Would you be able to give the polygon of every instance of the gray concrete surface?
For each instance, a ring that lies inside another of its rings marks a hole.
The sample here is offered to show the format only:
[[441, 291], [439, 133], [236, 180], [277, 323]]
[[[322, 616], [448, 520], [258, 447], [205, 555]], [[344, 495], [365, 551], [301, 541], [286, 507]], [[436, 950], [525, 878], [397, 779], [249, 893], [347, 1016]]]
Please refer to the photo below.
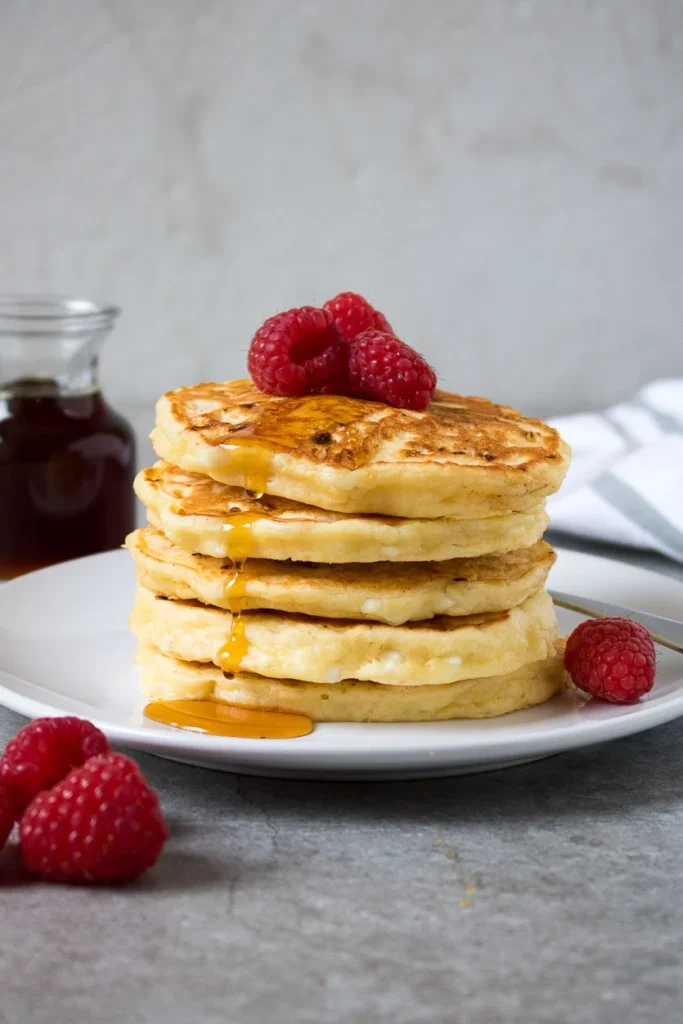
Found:
[[683, 306], [679, 244], [683, 233], [683, 4], [675, 0], [254, 0], [1, 0], [0, 16], [0, 291], [61, 290], [117, 301], [125, 311], [106, 355], [106, 380], [113, 399], [136, 397], [149, 406], [164, 389], [201, 380], [244, 375], [244, 353], [258, 324], [278, 309], [322, 300], [347, 287], [365, 292], [386, 312], [397, 331], [433, 359], [444, 385], [550, 415], [560, 390], [566, 412], [626, 397], [649, 378], [683, 373], [680, 343]]
[[[136, 754], [148, 778], [159, 790], [172, 835], [157, 869], [129, 889], [82, 889], [25, 883], [10, 851], [4, 862], [0, 925], [0, 1022], [8, 1024], [385, 1024], [679, 1024], [683, 1003], [682, 948], [683, 938], [683, 721], [636, 737], [496, 773], [427, 782], [366, 784], [284, 782], [223, 775]], [[0, 744], [22, 724], [16, 715], [0, 710]]]

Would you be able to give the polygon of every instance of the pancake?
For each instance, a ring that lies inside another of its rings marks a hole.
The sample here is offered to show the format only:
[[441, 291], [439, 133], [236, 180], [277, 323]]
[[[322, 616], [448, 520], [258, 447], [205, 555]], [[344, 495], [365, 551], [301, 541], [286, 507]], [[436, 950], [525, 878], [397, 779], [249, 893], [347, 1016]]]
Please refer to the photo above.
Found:
[[378, 621], [396, 625], [412, 620], [425, 620], [437, 615], [459, 616], [504, 611], [520, 604], [543, 587], [555, 557], [552, 547], [543, 542], [514, 553], [423, 563], [391, 563], [326, 565], [249, 559], [238, 576], [232, 562], [190, 553], [172, 543], [159, 531], [151, 527], [134, 531], [125, 541], [135, 561], [138, 580], [142, 587], [170, 598], [195, 601], [229, 610], [268, 609], [323, 617]]
[[548, 516], [542, 503], [529, 511], [493, 516], [482, 519], [458, 519], [449, 516], [435, 519], [410, 519], [337, 513], [273, 495], [250, 496], [241, 488], [219, 483], [204, 475], [189, 473], [162, 461], [138, 474], [135, 483], [136, 494], [147, 507], [148, 520], [179, 545], [192, 552], [220, 558], [235, 556], [241, 537], [234, 531], [247, 522], [250, 557], [323, 563], [442, 560], [517, 550], [539, 541], [547, 525]]
[[526, 419], [513, 409], [473, 397], [461, 397], [438, 390], [429, 408], [421, 412], [393, 408], [378, 402], [330, 395], [283, 398], [260, 393], [249, 379], [220, 383], [205, 383], [169, 392], [159, 400], [152, 442], [160, 457], [188, 471], [205, 474], [218, 481], [340, 512], [379, 514], [411, 518], [436, 518], [448, 515], [473, 520], [513, 512], [529, 512], [559, 488], [568, 467], [570, 450], [554, 429], [537, 420]]
[[315, 721], [379, 722], [422, 721], [493, 717], [545, 702], [565, 687], [562, 653], [526, 665], [512, 673], [434, 686], [383, 686], [379, 684], [346, 680], [333, 686], [268, 678], [242, 671], [230, 680], [214, 665], [182, 661], [165, 655], [153, 647], [141, 643], [136, 660], [140, 666], [143, 693], [148, 700], [195, 699], [222, 699], [232, 704], [255, 708], [272, 708], [305, 714]]
[[[457, 618], [438, 616], [427, 621], [398, 626], [314, 617], [269, 611], [246, 611], [240, 619], [245, 640], [239, 669], [278, 679], [288, 678], [317, 683], [336, 683], [345, 679], [367, 680], [392, 685], [431, 685], [512, 672], [526, 664], [551, 656], [558, 633], [552, 600], [541, 591], [510, 611]], [[232, 634], [232, 613], [191, 601], [168, 600], [140, 587], [129, 623], [138, 639], [182, 660], [228, 664], [220, 653]]]

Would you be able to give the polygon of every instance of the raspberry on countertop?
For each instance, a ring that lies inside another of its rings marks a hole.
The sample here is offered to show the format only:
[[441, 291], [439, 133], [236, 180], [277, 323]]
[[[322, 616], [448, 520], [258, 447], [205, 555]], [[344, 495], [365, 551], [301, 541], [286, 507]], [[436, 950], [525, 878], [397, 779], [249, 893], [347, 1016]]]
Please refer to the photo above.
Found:
[[136, 879], [156, 863], [168, 834], [155, 791], [148, 785], [135, 762], [121, 754], [110, 753], [92, 758], [69, 774], [50, 790], [40, 793], [31, 803], [20, 822], [20, 839], [23, 859], [28, 870], [46, 879], [65, 882], [122, 882]]
[[0, 779], [7, 787], [10, 793], [17, 818], [39, 792], [50, 788], [64, 777], [74, 768], [81, 766], [88, 758], [108, 752], [110, 747], [105, 735], [89, 721], [73, 716], [39, 718], [24, 726], [8, 744], [0, 761]]

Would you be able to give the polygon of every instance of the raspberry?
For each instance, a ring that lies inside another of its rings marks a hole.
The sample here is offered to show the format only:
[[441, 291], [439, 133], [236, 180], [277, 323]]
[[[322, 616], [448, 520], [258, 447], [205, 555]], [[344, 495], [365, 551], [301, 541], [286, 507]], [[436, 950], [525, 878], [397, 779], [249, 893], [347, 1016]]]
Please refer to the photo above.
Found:
[[565, 666], [576, 686], [583, 691], [615, 703], [628, 703], [636, 700], [651, 689], [654, 683], [656, 654], [652, 637], [642, 625], [628, 618], [615, 617], [588, 620], [580, 624], [572, 633], [567, 642], [565, 653]]
[[345, 387], [347, 360], [347, 345], [329, 310], [306, 306], [281, 313], [267, 320], [259, 329], [252, 340], [248, 355], [248, 368], [253, 381], [261, 391], [281, 396], [299, 396], [309, 393], [319, 393], [325, 382], [336, 381], [339, 387]]
[[436, 386], [436, 374], [422, 356], [387, 331], [369, 330], [357, 337], [349, 344], [349, 379], [354, 392], [360, 392], [366, 397], [381, 401], [396, 407], [417, 410], [425, 409], [432, 399]]
[[109, 753], [91, 759], [68, 775], [48, 792], [42, 792], [33, 800], [20, 822], [20, 839], [24, 863], [28, 869], [46, 879], [67, 882], [120, 882], [134, 880], [155, 864], [167, 837], [167, 832], [155, 791], [149, 787], [134, 761], [122, 754]]
[[12, 830], [15, 819], [14, 807], [9, 790], [4, 784], [0, 783], [0, 851], [3, 848]]
[[108, 752], [110, 748], [105, 735], [89, 721], [72, 716], [37, 719], [25, 726], [8, 744], [0, 761], [0, 779], [9, 789], [17, 818], [39, 792], [50, 788], [62, 779], [74, 768], [81, 766], [88, 758]]
[[377, 330], [392, 334], [392, 328], [382, 313], [378, 311], [364, 298], [360, 295], [352, 292], [343, 292], [326, 302], [323, 308], [330, 311], [336, 324], [346, 339], [350, 340], [368, 330]]

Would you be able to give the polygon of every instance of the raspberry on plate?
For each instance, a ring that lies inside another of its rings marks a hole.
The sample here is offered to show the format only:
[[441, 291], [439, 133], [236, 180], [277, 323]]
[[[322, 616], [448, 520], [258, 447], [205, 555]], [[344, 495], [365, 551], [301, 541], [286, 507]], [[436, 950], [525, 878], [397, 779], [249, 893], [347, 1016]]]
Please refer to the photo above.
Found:
[[436, 374], [423, 357], [409, 346], [386, 331], [368, 330], [357, 337], [349, 344], [349, 378], [353, 391], [398, 408], [421, 410], [428, 406], [436, 390]]
[[565, 651], [565, 666], [574, 684], [583, 691], [615, 703], [631, 703], [650, 691], [654, 683], [656, 656], [654, 643], [648, 630], [640, 624], [628, 618], [614, 617], [588, 620], [580, 624], [568, 638]]
[[81, 766], [88, 758], [108, 752], [110, 748], [105, 735], [89, 721], [72, 716], [37, 719], [27, 725], [8, 743], [0, 762], [0, 781], [7, 785], [17, 818], [39, 792], [50, 788], [64, 777], [74, 768]]
[[377, 310], [361, 295], [351, 292], [343, 292], [326, 302], [323, 307], [331, 313], [338, 327], [346, 339], [350, 340], [368, 330], [379, 330], [388, 333], [393, 333], [391, 326], [382, 313]]
[[287, 310], [270, 318], [259, 328], [251, 342], [248, 354], [248, 370], [256, 386], [264, 392], [281, 396], [300, 396], [311, 393], [320, 393], [324, 385], [330, 388], [330, 382], [335, 381], [335, 393], [343, 393], [346, 386], [347, 345], [329, 310], [308, 306]]
[[14, 808], [9, 790], [4, 784], [0, 782], [0, 851], [2, 850], [12, 830], [15, 819], [15, 815]]
[[65, 882], [125, 882], [137, 878], [156, 863], [168, 834], [155, 792], [146, 782], [134, 761], [122, 754], [109, 753], [91, 759], [68, 775], [49, 791], [40, 793], [31, 803], [20, 822], [20, 838], [23, 860], [28, 869], [46, 879]]

